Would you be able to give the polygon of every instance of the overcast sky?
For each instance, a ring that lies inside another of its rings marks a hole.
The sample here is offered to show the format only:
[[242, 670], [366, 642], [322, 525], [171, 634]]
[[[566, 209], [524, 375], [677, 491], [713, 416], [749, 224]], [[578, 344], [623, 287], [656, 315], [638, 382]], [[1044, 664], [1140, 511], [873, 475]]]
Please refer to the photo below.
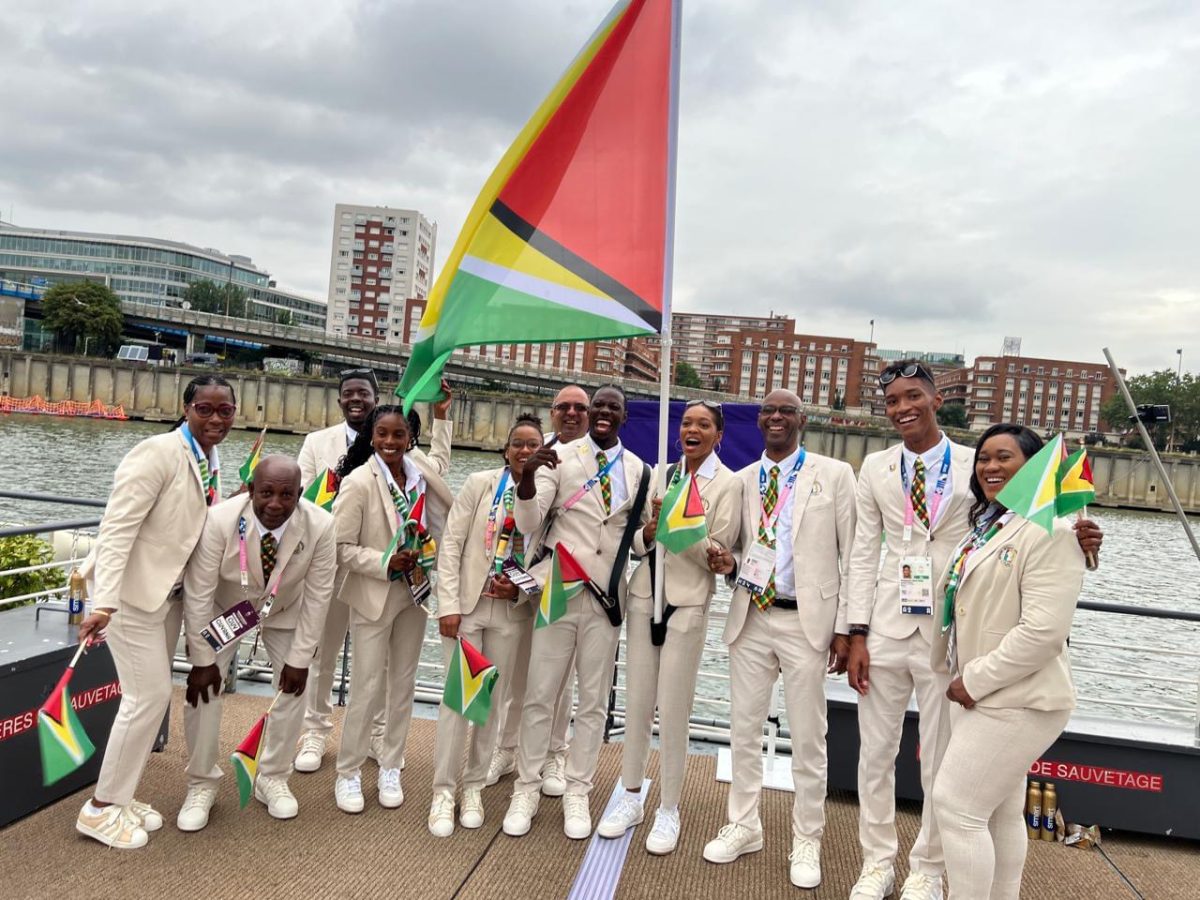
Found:
[[[1088, 0], [965, 2], [961, 0], [685, 0], [675, 309], [687, 311], [787, 312], [808, 332], [866, 339], [872, 317], [880, 347], [996, 354], [1005, 335], [1022, 336], [1025, 355], [1100, 361], [1104, 344], [1132, 371], [1175, 366], [1180, 346], [1185, 368], [1200, 370], [1200, 5], [1190, 0]], [[28, 226], [143, 234], [246, 254], [288, 288], [323, 298], [327, 291], [333, 208], [336, 201], [415, 207], [439, 223], [438, 262], [445, 261], [472, 199], [505, 148], [610, 6], [608, 0], [321, 0], [208, 2], [4, 0], [0, 26], [0, 217]]]

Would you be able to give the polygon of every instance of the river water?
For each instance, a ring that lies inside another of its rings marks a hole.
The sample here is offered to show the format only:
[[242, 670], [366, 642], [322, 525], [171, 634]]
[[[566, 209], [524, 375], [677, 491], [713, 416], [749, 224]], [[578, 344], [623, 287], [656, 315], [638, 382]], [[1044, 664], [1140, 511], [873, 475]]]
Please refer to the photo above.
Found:
[[[1076, 616], [1073, 639], [1073, 652], [1081, 709], [1126, 719], [1184, 724], [1195, 720], [1197, 704], [1197, 653], [1200, 625], [1081, 611]], [[7, 489], [106, 499], [117, 463], [135, 442], [165, 429], [157, 424], [0, 415], [0, 481]], [[1086, 575], [1083, 596], [1087, 600], [1200, 611], [1200, 567], [1175, 516], [1096, 509], [1092, 513], [1106, 533], [1101, 568]], [[100, 510], [0, 499], [0, 522], [26, 523], [89, 518]], [[237, 431], [220, 446], [227, 494], [235, 488], [236, 472], [255, 437], [253, 432]], [[498, 454], [455, 450], [448, 481], [456, 490], [470, 473], [499, 465]], [[727, 682], [701, 678], [696, 714], [727, 720]], [[712, 623], [704, 665], [708, 672], [722, 672], [725, 656], [717, 622]], [[265, 452], [298, 453], [302, 437], [269, 433]], [[436, 644], [427, 645], [422, 677], [438, 680]], [[729, 597], [722, 586], [714, 608], [722, 610]], [[1151, 708], [1155, 706], [1180, 707], [1177, 711]]]

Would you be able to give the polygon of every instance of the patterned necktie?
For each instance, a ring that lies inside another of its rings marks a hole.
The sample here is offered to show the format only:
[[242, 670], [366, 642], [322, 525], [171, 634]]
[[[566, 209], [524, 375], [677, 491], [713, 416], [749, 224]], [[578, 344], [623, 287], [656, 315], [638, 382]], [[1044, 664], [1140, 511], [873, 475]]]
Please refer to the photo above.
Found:
[[[766, 524], [773, 514], [778, 501], [780, 467], [772, 466], [768, 473], [769, 477], [766, 489], [762, 499], [763, 515], [760, 519], [758, 536], [759, 542], [773, 549], [777, 546], [774, 534], [768, 531]], [[775, 572], [773, 568], [763, 593], [752, 593], [752, 598], [759, 609], [764, 611], [774, 604], [776, 596]]]
[[610, 476], [605, 470], [608, 464], [608, 460], [605, 451], [599, 451], [596, 456], [597, 464], [601, 473], [599, 480], [601, 491], [601, 497], [605, 514], [611, 513], [612, 491]]
[[201, 452], [196, 458], [207, 505], [211, 506], [215, 501], [217, 493], [217, 474], [214, 470], [210, 472], [208, 461], [205, 456]]
[[926, 468], [922, 458], [918, 456], [915, 460], [911, 490], [911, 501], [917, 517], [928, 531], [930, 527], [930, 522], [925, 493], [925, 482]]
[[264, 582], [268, 581], [275, 567], [277, 552], [277, 542], [274, 536], [270, 531], [262, 535], [260, 545], [261, 560]]

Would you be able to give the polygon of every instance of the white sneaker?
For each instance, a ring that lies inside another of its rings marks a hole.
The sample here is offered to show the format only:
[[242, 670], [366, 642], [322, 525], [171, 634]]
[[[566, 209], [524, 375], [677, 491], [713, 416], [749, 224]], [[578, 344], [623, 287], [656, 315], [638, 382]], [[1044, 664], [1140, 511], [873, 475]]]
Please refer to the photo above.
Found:
[[377, 783], [378, 789], [378, 800], [381, 806], [388, 808], [397, 808], [402, 805], [404, 797], [401, 785], [401, 774], [399, 768], [379, 770]]
[[600, 837], [612, 839], [622, 836], [628, 829], [642, 823], [644, 816], [644, 809], [639, 795], [632, 795], [627, 791], [618, 801], [615, 807], [602, 820], [597, 829], [597, 833]]
[[344, 812], [354, 814], [363, 812], [364, 806], [364, 800], [361, 787], [361, 777], [358, 773], [350, 777], [338, 776], [335, 783], [335, 797], [338, 808]]
[[201, 787], [189, 787], [185, 799], [177, 817], [177, 829], [186, 832], [195, 832], [203, 829], [208, 824], [210, 811], [216, 800], [217, 792], [215, 788], [199, 786]]
[[450, 792], [442, 790], [434, 793], [428, 819], [428, 826], [430, 833], [437, 837], [449, 837], [454, 831], [454, 797]]
[[326, 741], [325, 735], [319, 732], [309, 731], [302, 736], [300, 746], [293, 763], [295, 770], [299, 772], [309, 773], [318, 771], [322, 764]]
[[664, 810], [660, 807], [656, 812], [652, 829], [645, 842], [646, 850], [650, 853], [656, 855], [664, 855], [672, 853], [676, 848], [680, 830], [680, 818], [678, 810], [670, 811]]
[[270, 816], [277, 819], [292, 819], [298, 814], [298, 803], [288, 786], [286, 778], [268, 776], [260, 774], [256, 779], [254, 793], [255, 798], [266, 805]]
[[528, 833], [531, 827], [532, 819], [537, 813], [541, 796], [533, 790], [525, 792], [516, 792], [512, 795], [511, 802], [502, 824], [502, 831], [511, 836], [522, 836]]
[[703, 858], [710, 862], [722, 864], [732, 862], [743, 854], [761, 851], [763, 847], [763, 838], [761, 830], [752, 830], [736, 823], [728, 823], [719, 830], [717, 837], [707, 843], [703, 851]]
[[463, 789], [460, 805], [459, 822], [462, 827], [470, 829], [476, 829], [482, 827], [484, 820], [484, 809], [480, 789]]
[[790, 865], [790, 880], [793, 885], [800, 888], [809, 889], [817, 887], [821, 881], [820, 856], [820, 842], [797, 837], [793, 837], [792, 850], [788, 857]]
[[543, 781], [541, 787], [541, 792], [544, 796], [553, 797], [562, 797], [566, 791], [566, 779], [565, 772], [566, 762], [565, 753], [553, 754], [545, 765], [542, 772]]
[[934, 878], [923, 873], [913, 872], [906, 878], [901, 891], [901, 900], [942, 900], [942, 881], [940, 877]]
[[485, 782], [486, 786], [494, 785], [502, 778], [515, 770], [516, 762], [516, 756], [515, 751], [497, 747], [493, 752]]
[[137, 849], [145, 846], [148, 842], [148, 835], [139, 818], [126, 807], [111, 805], [104, 807], [94, 807], [89, 799], [82, 808], [77, 818], [76, 827], [77, 832], [94, 839], [107, 846], [119, 849]]
[[141, 824], [145, 831], [149, 833], [154, 832], [162, 828], [164, 823], [161, 814], [149, 805], [135, 799], [127, 806], [128, 810], [141, 820]]
[[895, 887], [895, 876], [893, 868], [889, 866], [864, 866], [858, 880], [851, 891], [850, 900], [881, 900], [892, 895]]
[[579, 840], [585, 839], [591, 836], [592, 826], [588, 796], [583, 794], [565, 794], [563, 798], [564, 832], [568, 838]]

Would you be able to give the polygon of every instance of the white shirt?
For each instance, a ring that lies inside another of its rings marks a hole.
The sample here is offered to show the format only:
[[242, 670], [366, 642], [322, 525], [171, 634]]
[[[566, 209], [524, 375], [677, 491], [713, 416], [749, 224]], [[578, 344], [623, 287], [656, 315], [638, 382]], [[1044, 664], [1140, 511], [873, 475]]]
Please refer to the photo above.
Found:
[[[715, 475], [719, 461], [719, 457], [715, 452], [711, 452], [702, 462], [696, 473], [697, 478], [703, 477], [711, 480]], [[688, 474], [686, 460], [682, 459], [678, 462], [683, 469], [684, 474]]]
[[[775, 583], [777, 596], [792, 599], [796, 598], [793, 552], [792, 519], [795, 495], [795, 490], [789, 492], [778, 509], [778, 517], [776, 521], [776, 546]], [[760, 460], [762, 477], [768, 480], [770, 469], [775, 466], [779, 467], [779, 489], [782, 496], [786, 482], [797, 462], [801, 450], [798, 446], [796, 450], [781, 462], [776, 462], [767, 457], [764, 453]], [[761, 494], [760, 492], [759, 521], [761, 521]]]
[[[613, 465], [609, 470], [611, 493], [611, 504], [610, 511], [618, 509], [629, 497], [626, 482], [623, 461]], [[613, 461], [617, 455], [624, 451], [619, 440], [614, 446], [604, 451], [609, 462]], [[588, 434], [585, 438], [594, 459], [597, 453], [602, 452], [600, 448]], [[598, 483], [594, 489], [599, 490]]]
[[[424, 478], [419, 468], [406, 456], [401, 460], [405, 475], [405, 486], [404, 493], [406, 497], [410, 496], [414, 488], [418, 490], [418, 494], [424, 491]], [[398, 488], [390, 469], [377, 452], [374, 459], [386, 478], [390, 488]]]
[[[920, 455], [925, 467], [925, 493], [929, 512], [933, 513], [932, 504], [934, 494], [944, 458], [950, 443], [948, 438], [943, 432], [940, 441], [934, 446]], [[953, 490], [952, 475], [953, 465], [947, 473], [937, 520], [931, 519], [931, 527], [936, 525], [947, 505]], [[904, 472], [911, 485], [917, 454], [906, 446], [902, 445]], [[902, 489], [906, 488], [902, 479]]]
[[257, 518], [251, 510], [250, 517], [255, 526], [261, 542], [261, 538], [268, 533], [272, 534], [276, 541], [277, 546], [281, 544], [284, 533], [290, 521], [290, 517], [286, 520], [278, 527], [274, 529], [267, 529]]
[[356, 430], [350, 427], [348, 423], [344, 424], [347, 444], [347, 449], [351, 446], [356, 439], [358, 434]]

